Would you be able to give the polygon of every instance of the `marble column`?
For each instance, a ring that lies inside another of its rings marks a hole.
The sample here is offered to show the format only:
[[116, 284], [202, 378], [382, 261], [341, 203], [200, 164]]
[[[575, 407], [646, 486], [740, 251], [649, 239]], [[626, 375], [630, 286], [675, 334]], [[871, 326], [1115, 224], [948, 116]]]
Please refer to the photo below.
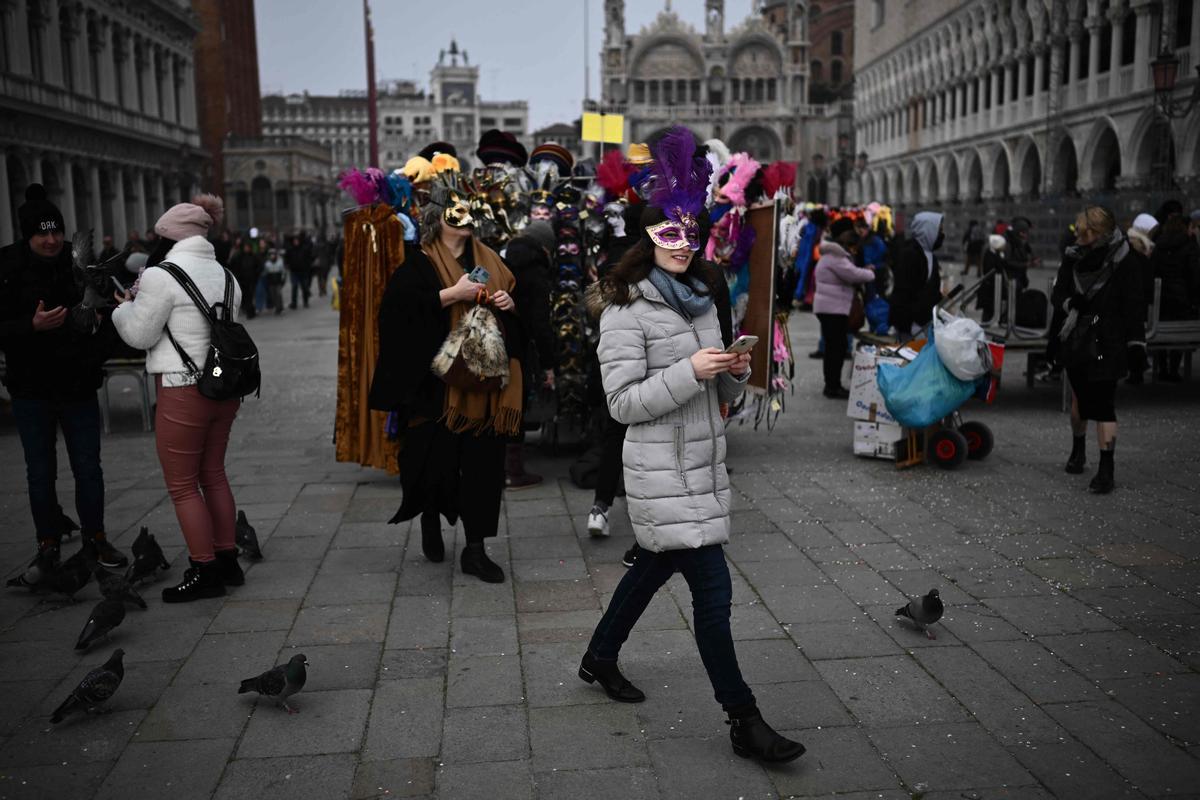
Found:
[[1018, 53], [1016, 77], [1017, 85], [1017, 99], [1018, 101], [1027, 96], [1032, 96], [1032, 93], [1026, 95], [1026, 88], [1028, 80], [1028, 64], [1029, 52]]
[[4, 45], [8, 55], [10, 69], [14, 74], [29, 75], [31, 71], [30, 60], [31, 56], [29, 39], [27, 34], [28, 28], [27, 3], [22, 0], [4, 5], [2, 12], [5, 18], [4, 33]]
[[1068, 85], [1073, 86], [1080, 80], [1080, 54], [1083, 31], [1080, 21], [1072, 21], [1068, 26], [1069, 48], [1067, 70], [1068, 68]]
[[1046, 56], [1047, 49], [1043, 44], [1035, 47], [1033, 54], [1034, 60], [1034, 77], [1033, 96], [1038, 98], [1043, 92], [1042, 88], [1045, 78]]
[[74, 183], [73, 162], [68, 158], [64, 157], [57, 164], [62, 192], [60, 209], [64, 218], [64, 224], [68, 237], [78, 229], [76, 201], [74, 190]]
[[146, 211], [145, 172], [140, 169], [135, 169], [133, 173], [134, 187], [134, 213], [131, 226], [142, 235], [148, 227]]
[[72, 55], [73, 85], [75, 93], [91, 97], [92, 92], [91, 79], [91, 61], [87, 38], [86, 16], [79, 6], [66, 6], [70, 20], [71, 30], [70, 46]]
[[43, 79], [46, 83], [60, 87], [65, 85], [61, 47], [59, 15], [59, 0], [44, 0], [45, 15], [43, 23], [38, 33], [41, 37], [42, 67]]
[[[1111, 8], [1108, 15], [1111, 28], [1110, 49], [1110, 74], [1114, 76], [1119, 72], [1121, 65], [1123, 45], [1125, 10], [1118, 4], [1114, 4], [1115, 7]], [[1115, 76], [1110, 88], [1110, 95], [1118, 89]]]
[[143, 41], [138, 49], [136, 65], [139, 73], [142, 87], [142, 111], [147, 115], [155, 118], [159, 116], [157, 74], [154, 53], [154, 46], [149, 42]]
[[299, 230], [302, 226], [300, 202], [301, 204], [301, 196], [299, 188], [293, 187], [291, 195], [292, 225], [294, 230]]
[[177, 101], [177, 85], [175, 63], [175, 56], [171, 51], [165, 51], [163, 59], [164, 73], [162, 77], [163, 95], [162, 118], [171, 123], [177, 123], [179, 119]]
[[93, 232], [94, 242], [101, 242], [104, 236], [103, 225], [103, 215], [100, 174], [98, 163], [93, 163], [88, 166], [89, 214]]
[[182, 84], [180, 95], [182, 105], [181, 112], [181, 123], [185, 128], [195, 129], [197, 125], [194, 63], [189, 59], [185, 59], [182, 64]]
[[124, 243], [130, 233], [125, 214], [125, 170], [118, 166], [109, 170], [108, 177], [109, 184], [113, 186], [113, 245], [120, 248]]
[[132, 111], [140, 110], [137, 88], [135, 54], [135, 38], [131, 30], [123, 30], [120, 34], [118, 55], [119, 72], [117, 79], [121, 81], [123, 101], [123, 107]]
[[113, 32], [111, 23], [107, 19], [97, 18], [96, 23], [97, 40], [92, 45], [97, 49], [100, 74], [100, 99], [106, 102], [115, 104], [117, 100], [117, 78], [114, 61], [114, 53]]
[[7, 152], [0, 150], [0, 241], [7, 244], [15, 241], [16, 237], [13, 226], [14, 211], [12, 205], [11, 192], [7, 164]]
[[1098, 84], [1101, 42], [1101, 35], [1102, 17], [1088, 17], [1084, 22], [1089, 38], [1088, 65], [1088, 99], [1094, 103], [1098, 99]]
[[1134, 7], [1136, 24], [1136, 43], [1134, 67], [1134, 90], [1149, 88], [1152, 84], [1152, 78], [1151, 69], [1149, 65], [1156, 49], [1152, 40], [1153, 20], [1151, 14], [1154, 8], [1150, 5], [1144, 2]]

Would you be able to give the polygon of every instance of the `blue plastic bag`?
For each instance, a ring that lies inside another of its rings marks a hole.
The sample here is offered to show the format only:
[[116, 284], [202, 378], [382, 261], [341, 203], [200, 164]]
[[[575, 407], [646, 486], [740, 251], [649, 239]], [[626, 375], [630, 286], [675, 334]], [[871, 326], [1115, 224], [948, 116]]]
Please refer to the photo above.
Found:
[[913, 361], [904, 366], [880, 363], [877, 370], [877, 383], [887, 409], [900, 425], [911, 428], [928, 427], [961, 407], [975, 393], [977, 381], [965, 381], [956, 377], [941, 363], [931, 334], [929, 341]]

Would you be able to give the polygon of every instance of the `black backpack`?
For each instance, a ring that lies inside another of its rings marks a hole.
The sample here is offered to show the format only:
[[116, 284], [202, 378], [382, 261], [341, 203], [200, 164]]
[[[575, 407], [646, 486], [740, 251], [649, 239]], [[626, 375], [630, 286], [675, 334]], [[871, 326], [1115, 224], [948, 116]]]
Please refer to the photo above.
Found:
[[219, 401], [242, 398], [252, 393], [258, 396], [261, 379], [258, 350], [244, 326], [230, 319], [233, 302], [233, 279], [229, 270], [225, 269], [225, 291], [223, 301], [209, 306], [197, 286], [179, 266], [169, 262], [157, 264], [176, 280], [207, 319], [210, 326], [211, 338], [203, 370], [199, 369], [191, 358], [178, 343], [167, 328], [165, 332], [186, 366], [197, 376], [197, 388], [204, 397]]

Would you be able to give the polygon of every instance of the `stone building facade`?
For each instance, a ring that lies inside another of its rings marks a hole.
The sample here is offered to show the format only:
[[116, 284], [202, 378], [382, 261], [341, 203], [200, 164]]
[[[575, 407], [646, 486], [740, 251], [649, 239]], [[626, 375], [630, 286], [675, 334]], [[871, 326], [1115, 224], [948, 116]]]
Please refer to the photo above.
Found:
[[[431, 69], [428, 92], [410, 80], [380, 82], [377, 88], [378, 137], [381, 168], [389, 170], [402, 166], [406, 160], [432, 141], [443, 140], [455, 145], [464, 169], [471, 168], [478, 139], [485, 129], [500, 128], [527, 142], [528, 108], [527, 101], [486, 101], [479, 95], [479, 66], [470, 63], [468, 53], [451, 40], [449, 48], [442, 51], [437, 64]], [[347, 168], [368, 166], [368, 121], [366, 91], [345, 91], [336, 96], [300, 95], [269, 95], [263, 98], [263, 135], [311, 138], [331, 148], [333, 174], [339, 174]]]
[[1200, 204], [1200, 106], [1187, 115], [1169, 120], [1156, 107], [1151, 63], [1163, 49], [1179, 57], [1177, 98], [1192, 92], [1200, 56], [1200, 12], [1190, 0], [921, 0], [873, 0], [857, 4], [855, 40], [855, 123], [858, 145], [869, 159], [861, 180], [862, 194], [911, 211], [923, 207], [945, 208], [952, 224], [946, 235], [953, 242], [962, 221], [969, 217], [992, 222], [1021, 212], [1036, 220], [1045, 254], [1085, 199], [1110, 205], [1126, 225], [1136, 211], [1152, 210], [1168, 195]]
[[[809, 166], [814, 155], [833, 155], [839, 133], [849, 136], [851, 127], [848, 104], [815, 105], [810, 102], [810, 3], [806, 0], [766, 0], [756, 4], [757, 12], [733, 28], [726, 29], [724, 0], [705, 0], [705, 31], [695, 31], [668, 8], [638, 34], [626, 35], [623, 0], [605, 0], [605, 36], [601, 62], [602, 111], [626, 115], [626, 141], [644, 141], [655, 132], [674, 123], [685, 124], [703, 138], [721, 138], [734, 152], [745, 150], [761, 161], [790, 160]], [[842, 36], [853, 35], [849, 26]]]
[[280, 235], [301, 230], [329, 235], [340, 225], [337, 204], [344, 200], [335, 184], [329, 147], [307, 138], [272, 136], [250, 137], [228, 136], [224, 142], [226, 226], [234, 231], [255, 228]]
[[145, 231], [168, 205], [192, 196], [206, 162], [198, 133], [193, 48], [199, 25], [188, 0], [147, 0], [134, 4], [111, 0], [0, 0], [0, 242], [12, 242], [17, 234], [16, 212], [28, 183], [41, 181], [62, 211], [68, 230], [93, 229], [97, 240], [109, 233], [120, 246], [131, 230]]

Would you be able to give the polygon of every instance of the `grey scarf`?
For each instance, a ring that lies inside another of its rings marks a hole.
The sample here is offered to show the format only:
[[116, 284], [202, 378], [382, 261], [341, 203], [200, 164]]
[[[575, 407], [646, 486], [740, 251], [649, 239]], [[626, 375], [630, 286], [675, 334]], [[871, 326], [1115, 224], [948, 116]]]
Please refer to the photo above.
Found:
[[[1119, 262], [1125, 258], [1129, 251], [1129, 243], [1120, 230], [1116, 228], [1106, 242], [1098, 243], [1095, 247], [1105, 249], [1100, 268], [1090, 272], [1081, 272], [1078, 268], [1072, 271], [1077, 294], [1089, 300], [1102, 290], [1107, 283]], [[1059, 333], [1059, 339], [1064, 341], [1078, 323], [1079, 310], [1068, 306], [1063, 309], [1068, 311]], [[1078, 261], [1087, 254], [1087, 249], [1077, 245], [1072, 245], [1065, 250], [1065, 255]], [[1071, 298], [1064, 302], [1069, 303]]]
[[700, 294], [705, 288], [701, 282], [690, 276], [682, 276], [687, 285], [656, 265], [647, 277], [663, 296], [663, 300], [687, 320], [703, 315], [712, 307], [714, 301], [711, 294]]

